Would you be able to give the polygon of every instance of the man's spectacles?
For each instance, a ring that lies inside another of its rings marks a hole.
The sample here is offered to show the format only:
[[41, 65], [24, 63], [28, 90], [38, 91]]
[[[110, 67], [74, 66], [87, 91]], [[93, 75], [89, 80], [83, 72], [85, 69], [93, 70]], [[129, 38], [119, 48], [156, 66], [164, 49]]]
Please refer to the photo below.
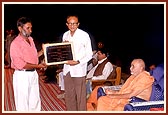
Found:
[[76, 26], [78, 25], [78, 21], [77, 23], [68, 23], [67, 22], [68, 26], [73, 26], [71, 25]]

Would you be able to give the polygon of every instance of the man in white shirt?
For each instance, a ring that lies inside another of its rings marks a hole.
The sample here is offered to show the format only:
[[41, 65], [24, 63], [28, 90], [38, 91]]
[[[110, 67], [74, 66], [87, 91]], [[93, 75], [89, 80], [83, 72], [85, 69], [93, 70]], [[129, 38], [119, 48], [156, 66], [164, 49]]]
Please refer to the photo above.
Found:
[[78, 28], [79, 26], [78, 17], [76, 16], [69, 16], [68, 15], [66, 24], [69, 30], [64, 33], [63, 36], [62, 41], [65, 42], [72, 42], [74, 50], [75, 57], [74, 59], [76, 60], [68, 60], [68, 61], [65, 65], [64, 63], [63, 72], [64, 77], [65, 93], [65, 100], [66, 106], [68, 111], [86, 111], [86, 79], [87, 67], [87, 63], [92, 57], [92, 52], [91, 41], [88, 33]]
[[98, 50], [97, 54], [98, 64], [94, 67], [91, 69], [87, 75], [86, 79], [88, 80], [87, 83], [87, 94], [91, 93], [92, 90], [91, 83], [92, 80], [106, 80], [110, 74], [113, 70], [113, 66], [112, 64], [107, 58], [108, 53], [106, 49], [104, 48], [102, 48]]

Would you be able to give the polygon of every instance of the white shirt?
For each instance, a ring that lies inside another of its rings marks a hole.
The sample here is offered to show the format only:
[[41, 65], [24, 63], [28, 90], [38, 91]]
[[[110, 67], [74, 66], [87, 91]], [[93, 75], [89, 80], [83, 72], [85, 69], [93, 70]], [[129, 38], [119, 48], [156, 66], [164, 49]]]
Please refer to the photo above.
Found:
[[89, 34], [82, 30], [78, 28], [77, 29], [72, 37], [70, 34], [70, 31], [65, 32], [63, 36], [62, 41], [67, 41], [72, 42], [73, 46], [74, 53], [75, 57], [75, 59], [80, 61], [80, 63], [76, 65], [72, 66], [65, 64], [64, 65], [63, 70], [63, 74], [66, 75], [69, 71], [72, 77], [81, 77], [86, 76], [87, 70], [87, 63], [92, 57], [92, 53], [93, 55], [92, 51], [91, 42], [89, 35]]
[[108, 58], [105, 58], [103, 59], [99, 61], [98, 60], [98, 64], [90, 70], [88, 74], [87, 75], [86, 80], [88, 78], [92, 78], [92, 80], [100, 80], [105, 79], [106, 81], [107, 78], [113, 70], [113, 67], [111, 63], [109, 62], [107, 62], [103, 70], [102, 75], [97, 76], [93, 76], [94, 73], [98, 65], [102, 63], [103, 61], [107, 59]]

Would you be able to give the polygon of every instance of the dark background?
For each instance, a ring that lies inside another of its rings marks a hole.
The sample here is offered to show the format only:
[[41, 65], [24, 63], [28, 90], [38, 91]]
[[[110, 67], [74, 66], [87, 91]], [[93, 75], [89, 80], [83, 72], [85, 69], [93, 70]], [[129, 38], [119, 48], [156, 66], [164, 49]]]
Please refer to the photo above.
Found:
[[99, 41], [104, 41], [105, 45], [109, 50], [110, 56], [112, 63], [122, 66], [123, 73], [129, 71], [130, 62], [135, 58], [142, 58], [146, 63], [147, 69], [151, 63], [158, 64], [164, 61], [164, 4], [18, 4], [4, 4], [4, 30], [10, 29], [14, 29], [17, 35], [17, 30], [16, 23], [17, 19], [23, 16], [28, 17], [32, 19], [33, 29], [32, 37], [33, 37], [37, 45], [37, 49], [41, 49], [41, 43], [52, 42], [60, 42], [60, 37], [67, 29], [65, 24], [67, 15], [74, 14], [78, 15], [79, 17], [80, 26], [79, 27], [90, 34], [91, 38], [95, 40], [95, 45]]

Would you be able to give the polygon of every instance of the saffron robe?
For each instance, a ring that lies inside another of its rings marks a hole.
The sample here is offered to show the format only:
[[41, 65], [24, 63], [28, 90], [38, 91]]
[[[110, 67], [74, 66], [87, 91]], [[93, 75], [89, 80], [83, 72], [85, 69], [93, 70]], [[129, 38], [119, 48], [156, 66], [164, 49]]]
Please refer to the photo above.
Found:
[[[152, 89], [152, 85], [154, 81], [154, 77], [152, 76], [150, 76], [149, 72], [145, 71], [143, 71], [143, 72], [136, 76], [136, 77], [131, 75], [124, 84], [120, 90], [117, 94], [124, 94], [129, 93], [133, 90], [138, 90], [142, 91], [137, 95], [134, 95], [134, 96], [147, 100], [151, 99], [150, 98], [151, 93]], [[117, 99], [118, 98], [114, 99], [113, 99], [106, 95], [107, 96], [103, 96], [98, 99], [97, 111], [122, 111], [124, 110], [124, 106], [129, 103], [129, 98], [127, 99], [121, 99], [123, 98]]]

